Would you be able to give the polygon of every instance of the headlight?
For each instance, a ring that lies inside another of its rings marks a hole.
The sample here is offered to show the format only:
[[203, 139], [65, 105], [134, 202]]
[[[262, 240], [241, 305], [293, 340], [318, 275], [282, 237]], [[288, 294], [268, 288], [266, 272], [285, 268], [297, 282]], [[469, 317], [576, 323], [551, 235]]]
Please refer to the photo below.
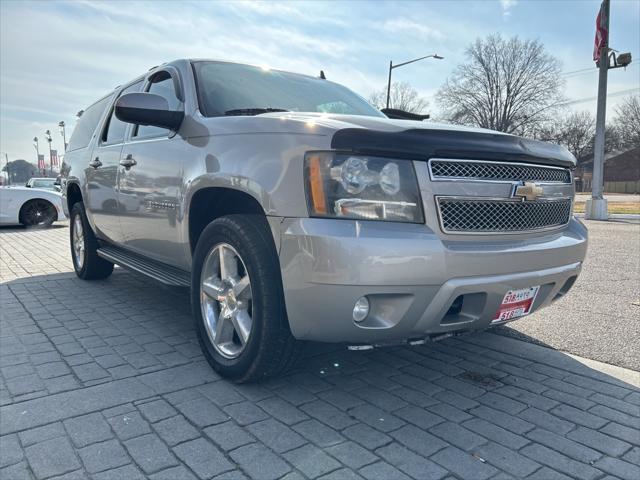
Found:
[[417, 180], [412, 162], [408, 160], [399, 160], [375, 157], [341, 154], [330, 152], [308, 152], [305, 157], [305, 171], [308, 203], [311, 216], [421, 223], [424, 221]]

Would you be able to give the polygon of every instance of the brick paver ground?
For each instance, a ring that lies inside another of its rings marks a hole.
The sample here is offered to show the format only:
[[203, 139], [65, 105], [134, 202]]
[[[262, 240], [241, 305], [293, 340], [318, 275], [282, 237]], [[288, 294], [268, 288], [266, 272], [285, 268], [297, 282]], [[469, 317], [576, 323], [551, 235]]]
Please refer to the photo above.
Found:
[[532, 478], [640, 479], [640, 388], [640, 373], [614, 368], [598, 368], [551, 349], [488, 333], [454, 339], [426, 346], [389, 348], [366, 352], [349, 352], [334, 346], [310, 345], [296, 369], [286, 376], [257, 385], [239, 386], [220, 379], [203, 360], [193, 329], [187, 292], [165, 288], [144, 278], [118, 269], [107, 281], [82, 282], [70, 270], [66, 227], [47, 231], [0, 230], [0, 300], [0, 479], [186, 479], [299, 478], [350, 479]]

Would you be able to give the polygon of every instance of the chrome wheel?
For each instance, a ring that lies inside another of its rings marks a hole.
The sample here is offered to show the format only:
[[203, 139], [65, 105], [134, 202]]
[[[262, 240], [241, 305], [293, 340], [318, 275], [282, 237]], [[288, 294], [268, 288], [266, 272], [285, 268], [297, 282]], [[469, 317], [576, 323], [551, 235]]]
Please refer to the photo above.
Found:
[[252, 296], [250, 279], [244, 263], [237, 251], [230, 244], [221, 243], [214, 246], [207, 256], [203, 265], [200, 282], [200, 300], [203, 317], [207, 334], [217, 352], [224, 357], [230, 359], [238, 357], [245, 348], [252, 330]]
[[85, 246], [84, 233], [83, 229], [82, 222], [80, 215], [76, 215], [74, 220], [73, 227], [73, 251], [77, 267], [80, 271], [82, 269], [84, 262]]

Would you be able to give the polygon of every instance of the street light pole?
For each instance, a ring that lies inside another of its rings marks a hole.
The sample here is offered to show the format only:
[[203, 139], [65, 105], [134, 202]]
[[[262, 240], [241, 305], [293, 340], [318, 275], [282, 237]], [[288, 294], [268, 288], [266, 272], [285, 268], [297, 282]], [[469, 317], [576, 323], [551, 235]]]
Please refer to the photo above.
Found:
[[5, 151], [5, 161], [6, 165], [5, 167], [7, 174], [7, 185], [10, 185], [11, 183], [11, 178], [9, 164], [8, 154]]
[[49, 130], [46, 130], [45, 135], [46, 139], [48, 143], [49, 148], [50, 160], [50, 175], [52, 175], [52, 151], [51, 147], [52, 139], [51, 134]]
[[64, 121], [60, 121], [58, 125], [59, 127], [60, 132], [63, 138], [64, 152], [65, 154], [66, 152], [67, 144], [66, 140], [65, 123]]
[[390, 96], [391, 80], [393, 65], [392, 61], [389, 62], [388, 82], [387, 93], [386, 104], [386, 108], [388, 109], [390, 105]]
[[392, 61], [389, 62], [388, 85], [387, 89], [386, 108], [388, 109], [390, 106], [390, 94], [391, 82], [392, 70], [415, 62], [429, 58], [434, 58], [440, 60], [445, 58], [436, 54], [432, 54], [394, 65]]
[[[39, 154], [38, 137], [34, 137], [33, 140], [34, 143], [33, 143], [35, 150], [36, 148], [37, 160], [36, 165], [37, 165], [39, 169], [39, 162], [40, 164], [39, 158]], [[42, 174], [44, 177], [45, 173], [45, 169], [43, 166], [42, 170]]]

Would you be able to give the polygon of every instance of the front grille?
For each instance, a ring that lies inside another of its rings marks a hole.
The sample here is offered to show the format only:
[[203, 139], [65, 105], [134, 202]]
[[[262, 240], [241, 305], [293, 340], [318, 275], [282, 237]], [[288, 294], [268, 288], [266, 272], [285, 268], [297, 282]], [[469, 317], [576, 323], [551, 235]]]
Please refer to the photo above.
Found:
[[460, 199], [442, 197], [438, 199], [440, 213], [443, 231], [447, 233], [494, 233], [525, 232], [557, 227], [567, 224], [570, 220], [572, 199], [552, 200], [524, 201]]
[[506, 181], [535, 181], [571, 184], [571, 177], [569, 169], [561, 168], [554, 168], [532, 165], [495, 162], [443, 160], [434, 160], [430, 161], [431, 174], [433, 179], [455, 178]]

